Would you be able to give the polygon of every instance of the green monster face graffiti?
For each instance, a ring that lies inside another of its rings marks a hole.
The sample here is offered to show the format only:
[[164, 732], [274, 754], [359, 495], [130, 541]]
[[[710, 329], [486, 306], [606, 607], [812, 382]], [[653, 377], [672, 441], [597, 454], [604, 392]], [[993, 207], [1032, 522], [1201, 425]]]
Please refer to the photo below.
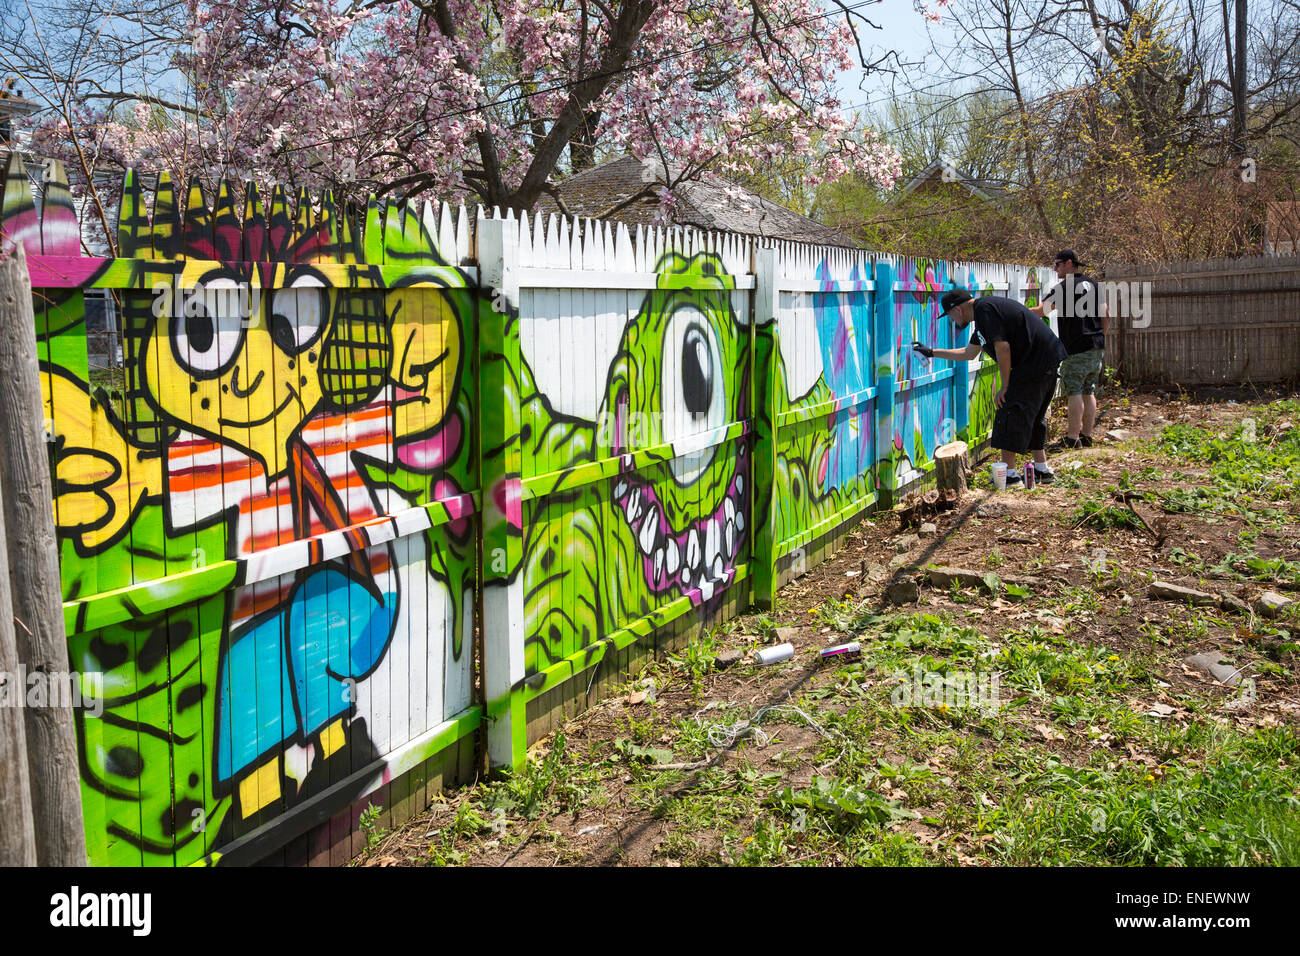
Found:
[[[611, 371], [601, 419], [614, 425], [599, 432], [595, 449], [597, 458], [622, 456], [612, 502], [636, 540], [645, 586], [654, 594], [697, 591], [704, 602], [732, 580], [744, 539], [747, 504], [746, 459], [743, 443], [733, 455], [718, 433], [746, 415], [742, 404], [748, 382], [734, 375], [740, 348], [739, 329], [731, 311], [728, 291], [654, 292], [628, 330]], [[703, 286], [721, 264], [701, 256], [692, 262], [674, 254], [666, 263], [669, 274], [698, 275]], [[663, 466], [637, 469], [632, 454], [640, 448], [670, 444], [672, 456]], [[637, 424], [645, 425], [637, 442]]]
[[[680, 595], [699, 605], [709, 603], [732, 582], [745, 549], [748, 500], [748, 453], [737, 424], [747, 416], [746, 337], [732, 309], [730, 283], [717, 256], [669, 253], [659, 263], [660, 288], [649, 293], [637, 315], [629, 322], [607, 375], [605, 391], [596, 425], [556, 416], [533, 387], [531, 371], [524, 369], [523, 403], [532, 419], [533, 449], [549, 448], [573, 467], [592, 461], [616, 463], [612, 476], [565, 494], [563, 478], [531, 516], [525, 546], [526, 669], [531, 673], [633, 623]], [[565, 517], [546, 520], [558, 509]]]

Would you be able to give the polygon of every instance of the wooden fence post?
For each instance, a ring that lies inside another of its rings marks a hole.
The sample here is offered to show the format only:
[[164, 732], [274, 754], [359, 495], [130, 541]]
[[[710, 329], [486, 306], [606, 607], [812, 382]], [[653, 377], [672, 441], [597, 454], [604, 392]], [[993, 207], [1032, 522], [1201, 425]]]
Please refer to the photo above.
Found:
[[[7, 550], [0, 546], [0, 822], [0, 866], [35, 866], [37, 862], [24, 723], [25, 682], [21, 680], [9, 583]], [[8, 267], [6, 263], [0, 283], [6, 282]], [[0, 538], [4, 535], [2, 514], [0, 514]]]
[[755, 286], [753, 316], [753, 400], [755, 436], [751, 481], [753, 490], [750, 526], [755, 530], [752, 554], [751, 601], [760, 608], [770, 609], [777, 579], [775, 550], [776, 534], [774, 526], [778, 430], [777, 426], [776, 387], [778, 336], [777, 250], [773, 246], [755, 250]]
[[63, 685], [55, 695], [55, 682], [67, 682], [69, 670], [43, 403], [40, 387], [31, 289], [24, 249], [20, 243], [11, 257], [0, 265], [0, 425], [0, 480], [3, 486], [3, 519], [8, 557], [8, 574], [19, 659], [30, 673], [41, 672], [50, 683], [47, 706], [23, 708], [37, 861], [40, 866], [85, 866], [86, 858], [74, 716]]
[[522, 455], [520, 431], [520, 365], [518, 258], [518, 226], [514, 220], [479, 220], [477, 234], [480, 293], [491, 305], [480, 309], [480, 365], [479, 456], [483, 503], [482, 562], [483, 600], [483, 686], [488, 722], [488, 758], [491, 767], [520, 767], [526, 759], [526, 709], [522, 692], [525, 673], [522, 547]]

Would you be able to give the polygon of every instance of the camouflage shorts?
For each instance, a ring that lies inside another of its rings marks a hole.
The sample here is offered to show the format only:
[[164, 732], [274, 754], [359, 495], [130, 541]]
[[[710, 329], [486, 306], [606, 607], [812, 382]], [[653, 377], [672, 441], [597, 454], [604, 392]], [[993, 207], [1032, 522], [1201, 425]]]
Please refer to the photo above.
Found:
[[1059, 373], [1064, 384], [1066, 396], [1090, 394], [1096, 394], [1103, 366], [1104, 349], [1092, 349], [1085, 352], [1070, 355], [1060, 364]]

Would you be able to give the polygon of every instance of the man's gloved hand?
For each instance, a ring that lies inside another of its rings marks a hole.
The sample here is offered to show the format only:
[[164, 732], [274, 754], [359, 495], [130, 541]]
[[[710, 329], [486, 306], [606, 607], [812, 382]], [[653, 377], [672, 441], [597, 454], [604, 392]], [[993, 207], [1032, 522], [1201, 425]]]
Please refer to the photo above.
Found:
[[912, 349], [927, 359], [932, 358], [934, 354], [934, 349], [918, 341], [913, 341], [912, 345]]

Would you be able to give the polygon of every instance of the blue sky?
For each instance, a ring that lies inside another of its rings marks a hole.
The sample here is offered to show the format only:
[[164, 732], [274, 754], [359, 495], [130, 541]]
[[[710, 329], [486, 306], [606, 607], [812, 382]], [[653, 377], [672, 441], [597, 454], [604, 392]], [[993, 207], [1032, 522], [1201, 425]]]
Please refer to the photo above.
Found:
[[[892, 49], [898, 53], [901, 60], [909, 65], [908, 72], [919, 85], [926, 85], [925, 77], [938, 64], [932, 57], [932, 42], [941, 46], [950, 41], [950, 31], [946, 24], [929, 24], [909, 0], [882, 0], [858, 11], [880, 26], [881, 30], [874, 30], [859, 23], [859, 32], [869, 59], [875, 58]], [[892, 83], [899, 96], [906, 92], [903, 73], [876, 72], [865, 75], [860, 68], [841, 74], [839, 85], [840, 98], [846, 108], [862, 106], [879, 113], [888, 102]]]

